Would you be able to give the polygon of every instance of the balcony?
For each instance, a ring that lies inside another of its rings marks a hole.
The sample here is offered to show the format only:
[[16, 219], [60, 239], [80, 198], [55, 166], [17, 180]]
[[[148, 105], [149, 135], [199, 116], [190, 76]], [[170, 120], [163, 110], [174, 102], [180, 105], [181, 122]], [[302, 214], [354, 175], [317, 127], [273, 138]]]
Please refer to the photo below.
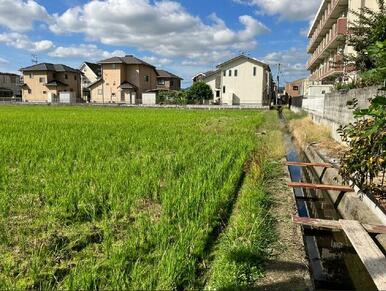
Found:
[[322, 81], [328, 78], [334, 77], [334, 76], [343, 74], [344, 72], [343, 56], [341, 55], [335, 55], [332, 59], [332, 60], [327, 62], [324, 66], [320, 68], [313, 73], [310, 78], [313, 81]]
[[348, 10], [348, 0], [332, 0], [327, 6], [322, 17], [319, 21], [318, 26], [312, 34], [312, 38], [311, 38], [307, 49], [308, 53], [313, 53], [323, 39], [324, 36], [329, 30], [336, 21], [342, 14], [343, 11]]
[[324, 57], [328, 54], [331, 49], [336, 49], [342, 41], [347, 34], [348, 30], [347, 23], [347, 18], [339, 18], [335, 26], [334, 24], [330, 31], [323, 40], [313, 54], [307, 63], [307, 69], [309, 70], [323, 61]]

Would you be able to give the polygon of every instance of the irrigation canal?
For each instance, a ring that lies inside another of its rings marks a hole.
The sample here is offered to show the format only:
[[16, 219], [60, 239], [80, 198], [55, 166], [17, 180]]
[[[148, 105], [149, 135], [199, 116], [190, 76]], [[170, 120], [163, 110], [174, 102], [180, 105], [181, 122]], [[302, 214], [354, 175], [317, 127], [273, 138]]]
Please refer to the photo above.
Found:
[[[342, 231], [328, 231], [314, 230], [308, 226], [303, 226], [303, 238], [314, 284], [316, 290], [377, 290], [371, 278], [356, 252]], [[299, 216], [332, 220], [338, 220], [342, 218], [334, 206], [327, 192], [322, 190], [294, 188], [294, 192]], [[322, 183], [312, 167], [288, 166], [292, 182]], [[288, 132], [284, 132], [285, 143], [288, 161], [310, 162], [302, 150], [295, 143]]]

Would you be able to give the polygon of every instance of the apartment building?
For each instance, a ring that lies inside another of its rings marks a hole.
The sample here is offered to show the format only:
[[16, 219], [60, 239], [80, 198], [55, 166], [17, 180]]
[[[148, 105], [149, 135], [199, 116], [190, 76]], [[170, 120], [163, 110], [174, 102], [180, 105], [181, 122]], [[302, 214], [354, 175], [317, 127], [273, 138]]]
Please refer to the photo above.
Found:
[[20, 69], [23, 75], [24, 84], [22, 86], [22, 95], [23, 101], [28, 102], [76, 102], [81, 97], [81, 75], [79, 70], [61, 64], [42, 63]]
[[307, 68], [310, 72], [310, 81], [316, 84], [329, 84], [334, 82], [338, 77], [351, 73], [356, 69], [351, 67], [345, 66], [343, 55], [349, 55], [355, 53], [352, 47], [347, 44], [346, 37], [352, 24], [358, 18], [352, 11], [360, 11], [360, 8], [365, 7], [372, 9], [377, 9], [377, 0], [323, 0], [309, 31], [308, 35], [309, 43], [307, 50], [310, 55], [309, 59], [307, 63]]
[[240, 55], [217, 66], [217, 70], [199, 74], [194, 77], [194, 81], [200, 81], [204, 82], [210, 86], [213, 92], [214, 98], [214, 102], [226, 105], [240, 105], [263, 106], [269, 105], [273, 90], [273, 82], [270, 67], [262, 62], [244, 55]]
[[157, 73], [156, 68], [152, 65], [131, 55], [127, 55], [124, 57], [114, 57], [98, 62], [101, 66], [101, 78], [89, 86], [91, 98], [91, 102], [98, 103], [116, 103], [141, 104], [142, 93], [157, 89]]
[[8, 73], [0, 72], [0, 97], [6, 97], [21, 96], [21, 79], [19, 75], [11, 73]]
[[171, 73], [165, 70], [158, 70], [157, 68], [157, 89], [164, 90], [169, 90], [176, 91], [181, 89], [181, 82], [183, 79], [174, 74]]

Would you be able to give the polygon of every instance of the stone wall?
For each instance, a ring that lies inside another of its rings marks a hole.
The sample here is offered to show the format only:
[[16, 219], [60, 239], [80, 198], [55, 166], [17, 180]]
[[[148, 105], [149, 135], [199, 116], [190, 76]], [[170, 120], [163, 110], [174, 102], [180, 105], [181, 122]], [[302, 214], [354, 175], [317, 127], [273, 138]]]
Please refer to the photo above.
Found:
[[324, 98], [316, 97], [310, 97], [306, 99], [303, 99], [302, 109], [309, 113], [309, 114], [315, 122], [325, 125], [331, 129], [331, 136], [338, 141], [341, 141], [340, 137], [337, 131], [340, 126], [354, 121], [353, 114], [353, 110], [347, 106], [347, 102], [357, 99], [360, 108], [367, 108], [369, 105], [369, 99], [380, 94], [379, 87], [372, 87], [362, 88], [350, 90], [346, 92], [338, 92], [338, 91], [326, 94]]

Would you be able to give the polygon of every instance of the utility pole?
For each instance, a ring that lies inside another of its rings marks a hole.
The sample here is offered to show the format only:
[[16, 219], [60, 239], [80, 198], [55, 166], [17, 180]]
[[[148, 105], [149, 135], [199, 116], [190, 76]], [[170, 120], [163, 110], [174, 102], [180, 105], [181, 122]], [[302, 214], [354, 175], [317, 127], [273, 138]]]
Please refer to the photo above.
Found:
[[278, 97], [280, 85], [280, 71], [281, 65], [282, 64], [278, 63], [277, 68], [277, 87], [276, 98], [275, 102], [276, 104], [274, 105], [278, 105]]

